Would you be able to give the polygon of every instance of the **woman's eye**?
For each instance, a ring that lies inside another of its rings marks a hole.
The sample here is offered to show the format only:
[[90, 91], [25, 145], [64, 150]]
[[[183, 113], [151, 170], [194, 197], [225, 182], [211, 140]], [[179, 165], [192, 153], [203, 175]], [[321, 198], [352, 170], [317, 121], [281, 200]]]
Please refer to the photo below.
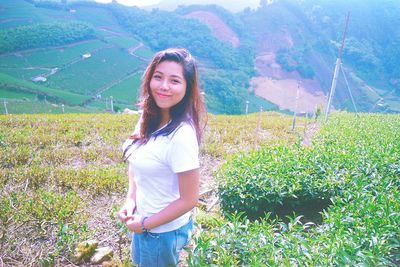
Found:
[[161, 78], [161, 76], [159, 75], [154, 75], [153, 78], [157, 80], [160, 80]]
[[177, 84], [181, 82], [178, 80], [174, 80], [176, 79], [172, 80], [172, 83]]

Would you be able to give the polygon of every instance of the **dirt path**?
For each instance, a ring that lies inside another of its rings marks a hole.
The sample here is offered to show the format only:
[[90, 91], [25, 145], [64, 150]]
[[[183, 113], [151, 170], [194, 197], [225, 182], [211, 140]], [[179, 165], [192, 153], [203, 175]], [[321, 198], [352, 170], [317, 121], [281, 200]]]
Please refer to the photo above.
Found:
[[148, 59], [147, 59], [136, 54], [135, 53], [137, 50], [145, 46], [144, 45], [144, 44], [140, 42], [138, 45], [130, 47], [129, 49], [128, 47], [128, 53], [133, 56], [137, 58], [142, 61], [147, 63], [150, 60]]
[[144, 46], [144, 44], [140, 42], [138, 45], [130, 47], [129, 49], [128, 47], [128, 53], [134, 56], [135, 56], [134, 52], [138, 50], [140, 48]]
[[98, 29], [102, 31], [107, 32], [115, 36], [124, 37], [130, 37], [130, 35], [126, 33], [120, 32], [115, 31], [110, 28], [106, 26], [98, 26], [100, 27], [95, 27]]
[[307, 125], [306, 126], [302, 143], [303, 146], [311, 147], [312, 141], [313, 136], [316, 134], [320, 127], [320, 125], [318, 122], [314, 122]]

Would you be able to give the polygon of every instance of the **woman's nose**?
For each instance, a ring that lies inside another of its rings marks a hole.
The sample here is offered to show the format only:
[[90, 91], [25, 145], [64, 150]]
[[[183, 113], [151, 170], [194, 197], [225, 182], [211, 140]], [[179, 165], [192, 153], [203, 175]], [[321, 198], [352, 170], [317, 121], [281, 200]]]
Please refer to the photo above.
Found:
[[161, 83], [160, 89], [161, 88], [163, 90], [168, 90], [169, 88], [168, 82], [165, 78]]

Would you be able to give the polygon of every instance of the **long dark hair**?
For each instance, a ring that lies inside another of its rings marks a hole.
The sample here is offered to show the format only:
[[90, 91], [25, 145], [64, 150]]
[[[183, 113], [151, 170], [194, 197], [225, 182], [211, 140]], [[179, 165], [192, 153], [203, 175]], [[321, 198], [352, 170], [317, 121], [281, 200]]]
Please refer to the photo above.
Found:
[[[170, 48], [156, 53], [143, 75], [142, 80], [139, 107], [143, 110], [140, 130], [140, 134], [134, 137], [142, 144], [146, 143], [152, 136], [156, 137], [160, 135], [168, 135], [174, 131], [183, 121], [189, 121], [195, 129], [198, 141], [200, 143], [202, 134], [206, 121], [206, 110], [203, 96], [200, 91], [198, 72], [195, 59], [186, 49], [180, 48]], [[173, 61], [183, 66], [183, 74], [186, 81], [186, 91], [182, 100], [170, 109], [170, 121], [167, 126], [156, 132], [161, 120], [161, 112], [154, 99], [150, 91], [150, 83], [157, 65], [165, 61]]]

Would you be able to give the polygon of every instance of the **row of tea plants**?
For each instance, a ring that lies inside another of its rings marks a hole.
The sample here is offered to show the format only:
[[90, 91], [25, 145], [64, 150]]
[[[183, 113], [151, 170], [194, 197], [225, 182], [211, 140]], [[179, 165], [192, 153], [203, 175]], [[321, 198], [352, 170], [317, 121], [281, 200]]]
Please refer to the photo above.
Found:
[[190, 266], [205, 266], [209, 265], [228, 266], [397, 266], [400, 262], [400, 115], [389, 115], [336, 113], [320, 130], [314, 139], [311, 147], [304, 147], [297, 143], [266, 145], [257, 151], [239, 154], [226, 163], [218, 173], [219, 195], [224, 216], [204, 225], [204, 229], [197, 235], [194, 249], [190, 254], [188, 262]]

